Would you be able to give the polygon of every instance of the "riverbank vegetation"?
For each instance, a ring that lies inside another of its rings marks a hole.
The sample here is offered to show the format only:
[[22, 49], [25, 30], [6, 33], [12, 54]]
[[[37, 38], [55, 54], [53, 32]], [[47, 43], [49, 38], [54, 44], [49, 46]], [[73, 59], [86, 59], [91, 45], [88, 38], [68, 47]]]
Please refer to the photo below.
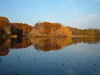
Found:
[[33, 26], [23, 23], [11, 23], [8, 18], [4, 17], [0, 17], [0, 37], [4, 37], [13, 35], [17, 35], [17, 37], [26, 36], [34, 37], [35, 36], [68, 36], [68, 37], [70, 36], [75, 37], [79, 36], [79, 37], [83, 36], [87, 37], [92, 36], [100, 36], [100, 29], [95, 28], [81, 29], [75, 28], [68, 26], [63, 26], [62, 24], [58, 23], [43, 22], [39, 22], [37, 23]]

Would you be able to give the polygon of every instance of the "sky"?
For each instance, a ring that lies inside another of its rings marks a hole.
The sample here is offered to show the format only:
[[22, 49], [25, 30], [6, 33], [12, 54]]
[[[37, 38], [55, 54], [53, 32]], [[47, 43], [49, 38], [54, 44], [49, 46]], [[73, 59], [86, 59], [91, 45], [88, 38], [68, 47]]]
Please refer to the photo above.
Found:
[[0, 0], [0, 16], [6, 17], [8, 18], [10, 22], [21, 23], [26, 23], [32, 26], [34, 26], [35, 23], [40, 22], [45, 22], [43, 21], [55, 23], [60, 23], [65, 26], [68, 26], [75, 27], [83, 29], [88, 28], [100, 28], [100, 0]]

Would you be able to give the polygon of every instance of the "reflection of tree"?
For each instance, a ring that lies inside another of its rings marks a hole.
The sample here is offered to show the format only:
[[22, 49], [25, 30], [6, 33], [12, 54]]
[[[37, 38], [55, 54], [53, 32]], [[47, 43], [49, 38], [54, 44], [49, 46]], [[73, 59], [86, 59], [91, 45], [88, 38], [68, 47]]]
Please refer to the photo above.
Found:
[[6, 48], [1, 45], [0, 48], [0, 56], [4, 56], [8, 54], [9, 50], [7, 49], [10, 49], [6, 47]]
[[82, 43], [80, 42], [91, 44], [100, 42], [100, 37], [78, 37], [74, 38], [64, 37], [41, 37], [37, 38], [31, 38], [31, 40], [36, 50], [50, 51], [51, 50], [58, 50], [62, 48], [63, 47], [69, 46], [69, 45], [73, 44]]
[[75, 44], [83, 42], [84, 43], [92, 44], [96, 43], [94, 44], [99, 43], [100, 43], [100, 37], [75, 37], [77, 38], [72, 38], [72, 42]]
[[22, 38], [24, 39], [20, 38], [21, 39], [17, 38], [15, 39], [8, 39], [1, 41], [0, 42], [0, 56], [4, 56], [8, 54], [9, 50], [9, 49], [13, 49], [26, 48], [31, 45], [32, 45], [31, 41], [27, 38]]
[[95, 43], [100, 43], [100, 37], [80, 37], [76, 38], [64, 37], [40, 37], [26, 38], [22, 37], [24, 38], [9, 39], [4, 39], [0, 40], [0, 56], [3, 56], [7, 55], [10, 49], [15, 49], [26, 48], [32, 45], [33, 45], [36, 50], [48, 51], [53, 50], [58, 50], [62, 48], [70, 45], [73, 44], [82, 43], [80, 42], [91, 44], [95, 44], [93, 43], [97, 44]]
[[[31, 39], [33, 42], [33, 44], [36, 50], [50, 51], [51, 50], [58, 50], [62, 48], [63, 47], [70, 45], [72, 41], [71, 38], [63, 37], [43, 37], [45, 38], [42, 37], [38, 38]], [[35, 41], [32, 40], [36, 39], [35, 40]]]
[[[5, 43], [3, 39], [2, 43], [0, 43], [0, 56], [4, 56], [8, 54], [10, 46], [10, 40], [6, 40], [6, 41]], [[1, 41], [0, 40], [0, 42], [1, 42]]]
[[[33, 44], [31, 43], [30, 39], [26, 38], [22, 38], [22, 40], [15, 40], [19, 43], [17, 43], [13, 46], [10, 48], [14, 49], [25, 48], [26, 48], [30, 46], [31, 45]], [[12, 43], [15, 42], [14, 40]]]

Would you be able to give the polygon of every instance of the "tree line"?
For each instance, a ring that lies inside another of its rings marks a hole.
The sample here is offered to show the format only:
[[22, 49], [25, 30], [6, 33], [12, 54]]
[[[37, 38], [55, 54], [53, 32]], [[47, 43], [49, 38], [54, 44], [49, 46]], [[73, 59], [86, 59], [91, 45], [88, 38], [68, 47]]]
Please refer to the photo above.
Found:
[[12, 23], [7, 19], [9, 18], [4, 17], [0, 17], [0, 36], [5, 35], [7, 36], [12, 35], [18, 35], [18, 37], [21, 36], [26, 35], [31, 32], [31, 31], [33, 27], [27, 24], [23, 23]]
[[67, 28], [71, 30], [73, 36], [74, 35], [83, 35], [96, 36], [100, 36], [100, 29], [96, 28], [92, 28], [84, 29], [72, 28], [74, 27], [67, 26]]
[[43, 22], [39, 22], [37, 23], [33, 26], [27, 25], [29, 24], [21, 23], [12, 23], [7, 19], [9, 18], [4, 17], [0, 17], [0, 37], [3, 35], [9, 36], [10, 35], [15, 35], [22, 36], [26, 35], [33, 36], [68, 36], [77, 35], [81, 35], [96, 36], [100, 36], [100, 29], [95, 28], [81, 29], [75, 28], [68, 26], [63, 26], [62, 24], [58, 23]]
[[71, 36], [72, 34], [72, 33], [68, 28], [63, 26], [59, 23], [55, 23], [45, 22], [39, 22], [41, 23], [36, 23], [34, 26], [34, 27], [31, 32], [30, 35], [33, 36]]

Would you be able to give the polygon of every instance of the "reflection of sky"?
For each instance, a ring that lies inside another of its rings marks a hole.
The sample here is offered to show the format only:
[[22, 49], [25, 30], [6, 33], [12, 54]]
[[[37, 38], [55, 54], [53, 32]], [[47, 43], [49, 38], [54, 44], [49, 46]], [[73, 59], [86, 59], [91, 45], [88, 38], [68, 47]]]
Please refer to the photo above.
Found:
[[70, 75], [74, 75], [74, 71], [72, 66], [71, 66], [66, 70], [66, 74], [67, 73]]
[[100, 68], [97, 72], [96, 70], [94, 71], [93, 72], [92, 74], [95, 75], [100, 75]]
[[[37, 50], [34, 49], [33, 46], [27, 47], [29, 48], [17, 49], [11, 49], [8, 55], [6, 56], [1, 57], [0, 68], [0, 74], [3, 75], [1, 74], [6, 74], [13, 75], [17, 73], [19, 75], [34, 75], [32, 74], [37, 75], [67, 75], [65, 74], [70, 75], [91, 75], [91, 74], [95, 75], [99, 75], [100, 73], [100, 57], [98, 54], [96, 57], [95, 53], [100, 53], [99, 51], [96, 51], [93, 49], [96, 48], [98, 50], [99, 50], [100, 46], [99, 46], [100, 44], [97, 45], [94, 44], [92, 45], [81, 43], [82, 44], [71, 45], [61, 49], [61, 50], [45, 52]], [[94, 56], [93, 53], [90, 52], [94, 52]]]
[[[100, 47], [100, 44], [93, 44], [89, 45], [91, 44], [86, 44], [80, 43], [82, 44], [78, 44], [71, 47], [73, 51], [77, 51], [88, 55], [95, 56], [100, 56], [100, 49], [99, 51]], [[74, 50], [73, 48], [74, 46]]]

